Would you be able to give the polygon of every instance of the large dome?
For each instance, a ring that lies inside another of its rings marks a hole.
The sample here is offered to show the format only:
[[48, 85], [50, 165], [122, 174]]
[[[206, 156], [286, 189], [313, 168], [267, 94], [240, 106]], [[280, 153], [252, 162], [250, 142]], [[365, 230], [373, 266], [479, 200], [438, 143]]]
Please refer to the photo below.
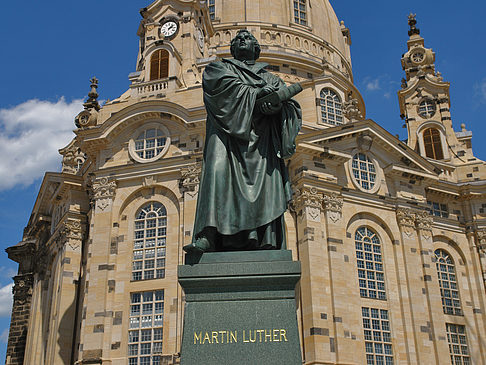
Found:
[[[342, 32], [341, 26], [335, 13], [328, 0], [300, 0], [296, 1], [292, 0], [215, 0], [215, 19], [219, 18], [219, 24], [230, 23], [256, 22], [289, 26], [296, 23], [295, 15], [294, 11], [297, 10], [299, 15], [304, 14], [304, 19], [299, 19], [299, 23], [303, 21], [308, 23], [299, 27], [303, 31], [311, 33], [335, 47], [345, 56], [346, 52], [345, 41]], [[299, 8], [303, 10], [295, 9], [295, 7]]]
[[236, 30], [240, 28], [248, 28], [260, 41], [267, 51], [262, 53], [275, 57], [279, 53], [283, 54], [292, 53], [297, 57], [315, 57], [318, 64], [326, 63], [351, 78], [351, 64], [349, 48], [350, 40], [346, 28], [340, 24], [334, 11], [328, 0], [267, 0], [214, 0], [210, 0], [209, 5], [215, 31], [215, 36], [211, 42], [219, 54], [223, 55], [228, 52], [227, 45]]

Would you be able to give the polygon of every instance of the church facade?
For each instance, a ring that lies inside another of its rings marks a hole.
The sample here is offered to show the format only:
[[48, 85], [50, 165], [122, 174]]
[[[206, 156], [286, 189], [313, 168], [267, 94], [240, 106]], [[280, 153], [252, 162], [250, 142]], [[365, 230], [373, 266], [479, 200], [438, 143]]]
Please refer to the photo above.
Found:
[[177, 266], [184, 263], [183, 246], [191, 242], [205, 134], [206, 113], [202, 100], [202, 73], [208, 63], [230, 55], [229, 42], [242, 27], [252, 31], [262, 47], [260, 61], [268, 63], [267, 68], [287, 83], [304, 82], [311, 85], [295, 98], [303, 110], [303, 125], [295, 154], [287, 163], [295, 196], [285, 216], [288, 247], [302, 266], [302, 276], [297, 288], [297, 311], [303, 364], [486, 364], [486, 164], [472, 154], [472, 133], [462, 126], [460, 131], [453, 131], [448, 83], [435, 68], [435, 54], [423, 41], [414, 16], [409, 16], [409, 39], [402, 63], [405, 74], [397, 97], [409, 138], [403, 142], [366, 116], [364, 101], [353, 82], [350, 52], [351, 32], [337, 18], [328, 0], [307, 1], [303, 0], [157, 0], [141, 10], [140, 39], [136, 70], [129, 75], [130, 87], [124, 94], [100, 107], [95, 77], [83, 109], [75, 119], [75, 136], [71, 143], [59, 151], [63, 158], [61, 173], [46, 172], [22, 241], [6, 249], [10, 259], [19, 263], [18, 275], [14, 277], [14, 298], [6, 364], [93, 364], [138, 365], [179, 363], [183, 320], [184, 294], [177, 282]]

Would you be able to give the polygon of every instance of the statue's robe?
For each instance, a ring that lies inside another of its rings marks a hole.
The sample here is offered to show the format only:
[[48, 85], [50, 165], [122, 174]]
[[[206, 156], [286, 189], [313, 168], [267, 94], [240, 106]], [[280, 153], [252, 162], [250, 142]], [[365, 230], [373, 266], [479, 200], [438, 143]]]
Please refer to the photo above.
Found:
[[263, 115], [255, 106], [259, 89], [268, 84], [277, 87], [284, 85], [282, 80], [264, 69], [265, 63], [248, 64], [234, 59], [225, 59], [210, 64], [206, 67], [203, 77], [204, 102], [207, 110], [206, 136], [202, 172], [199, 190], [194, 229], [193, 242], [202, 235], [211, 239], [216, 250], [230, 250], [264, 248], [285, 248], [285, 229], [283, 215], [292, 196], [288, 174], [284, 159], [290, 157], [295, 151], [295, 139], [301, 127], [301, 110], [299, 104], [293, 100], [285, 101], [280, 112], [274, 115]]

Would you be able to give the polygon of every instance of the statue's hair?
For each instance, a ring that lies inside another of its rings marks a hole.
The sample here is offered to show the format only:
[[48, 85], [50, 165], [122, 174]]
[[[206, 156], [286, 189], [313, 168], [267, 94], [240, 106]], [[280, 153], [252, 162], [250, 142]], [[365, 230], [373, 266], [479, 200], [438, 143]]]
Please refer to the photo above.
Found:
[[252, 33], [246, 29], [242, 29], [238, 31], [236, 36], [231, 40], [230, 50], [233, 57], [235, 57], [235, 41], [237, 36], [241, 33], [249, 33], [251, 36], [254, 42], [254, 60], [258, 59], [261, 51], [261, 47], [260, 47], [259, 43]]

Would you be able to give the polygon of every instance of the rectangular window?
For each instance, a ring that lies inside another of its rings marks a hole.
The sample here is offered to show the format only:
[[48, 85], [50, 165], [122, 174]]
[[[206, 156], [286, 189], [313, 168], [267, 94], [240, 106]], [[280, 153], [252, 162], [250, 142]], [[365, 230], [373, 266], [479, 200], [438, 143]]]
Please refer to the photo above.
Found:
[[389, 321], [388, 311], [382, 309], [363, 307], [362, 312], [365, 346], [367, 365], [389, 364], [393, 364], [393, 355], [391, 339], [391, 333]]
[[440, 217], [447, 218], [449, 217], [448, 208], [446, 204], [444, 204], [437, 202], [431, 201], [427, 201], [427, 203], [429, 207], [429, 214], [435, 216]]
[[471, 364], [468, 348], [467, 339], [465, 330], [465, 326], [447, 323], [446, 326], [447, 338], [449, 349], [450, 356], [452, 364], [456, 365]]
[[139, 365], [140, 364], [159, 364], [160, 358], [160, 354], [162, 354], [163, 340], [163, 320], [164, 294], [164, 290], [158, 290], [131, 294], [130, 324], [130, 328], [128, 336], [128, 346], [129, 364]]
[[296, 24], [307, 25], [307, 15], [306, 0], [293, 0], [294, 21]]
[[215, 0], [207, 0], [207, 4], [209, 12], [210, 18], [212, 20], [216, 19], [215, 18]]

